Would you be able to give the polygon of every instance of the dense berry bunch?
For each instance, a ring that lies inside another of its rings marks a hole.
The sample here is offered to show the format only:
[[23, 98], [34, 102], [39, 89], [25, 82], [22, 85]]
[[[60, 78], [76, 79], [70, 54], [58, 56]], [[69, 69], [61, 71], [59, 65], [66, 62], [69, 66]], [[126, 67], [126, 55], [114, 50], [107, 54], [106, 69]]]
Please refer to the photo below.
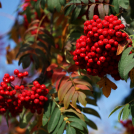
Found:
[[132, 124], [132, 120], [128, 119], [130, 120], [122, 121], [119, 122], [126, 128], [127, 133], [132, 134], [134, 134], [134, 126]]
[[[92, 20], [87, 20], [84, 24], [84, 34], [85, 32], [86, 36], [81, 36], [76, 42], [76, 50], [73, 52], [75, 64], [79, 66], [82, 69], [86, 69], [88, 74], [90, 75], [102, 77], [107, 74], [111, 74], [111, 75], [115, 80], [119, 80], [120, 78], [118, 71], [118, 63], [120, 59], [120, 55], [117, 56], [116, 54], [118, 46], [118, 44], [125, 40], [129, 40], [129, 38], [127, 34], [121, 31], [122, 30], [126, 27], [122, 24], [121, 25], [121, 20], [118, 20], [117, 16], [112, 15], [108, 16], [105, 16], [104, 20], [98, 19], [100, 18], [96, 15], [94, 15]], [[132, 43], [131, 42], [128, 46], [130, 47]]]
[[[15, 78], [14, 76], [10, 76], [9, 74], [5, 74], [3, 78], [3, 82], [0, 83], [0, 114], [4, 114], [8, 109], [12, 116], [15, 116], [22, 112], [24, 106], [27, 109], [31, 109], [29, 110], [33, 113], [37, 112], [39, 115], [42, 111], [42, 110], [44, 103], [49, 99], [45, 96], [47, 95], [49, 91], [44, 84], [41, 85], [37, 82], [39, 81], [34, 81], [32, 87], [22, 85], [22, 84], [20, 81], [20, 85], [13, 85], [12, 82], [13, 80], [14, 82]], [[26, 71], [22, 73], [23, 72], [18, 72], [20, 71], [16, 69], [15, 68], [14, 73], [20, 80], [21, 81], [24, 77], [28, 76], [28, 72]]]

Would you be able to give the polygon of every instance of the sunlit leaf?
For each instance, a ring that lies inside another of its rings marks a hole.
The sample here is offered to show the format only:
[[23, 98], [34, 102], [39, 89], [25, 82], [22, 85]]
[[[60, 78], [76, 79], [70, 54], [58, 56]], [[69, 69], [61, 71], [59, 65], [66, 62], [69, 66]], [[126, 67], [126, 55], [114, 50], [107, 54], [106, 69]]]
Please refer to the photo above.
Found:
[[128, 119], [130, 111], [130, 108], [129, 110], [130, 105], [128, 104], [126, 105], [125, 106], [123, 112], [122, 119], [124, 120]]
[[94, 7], [95, 9], [96, 4], [92, 4], [89, 9], [88, 13], [89, 15], [88, 14], [89, 18], [89, 19], [93, 19], [94, 11]]
[[98, 10], [100, 18], [103, 19], [104, 19], [105, 15], [105, 11], [103, 5], [104, 4], [99, 4], [98, 6]]
[[78, 94], [79, 94], [78, 99], [80, 103], [84, 106], [86, 106], [87, 102], [86, 99], [86, 95], [83, 93], [79, 91]]

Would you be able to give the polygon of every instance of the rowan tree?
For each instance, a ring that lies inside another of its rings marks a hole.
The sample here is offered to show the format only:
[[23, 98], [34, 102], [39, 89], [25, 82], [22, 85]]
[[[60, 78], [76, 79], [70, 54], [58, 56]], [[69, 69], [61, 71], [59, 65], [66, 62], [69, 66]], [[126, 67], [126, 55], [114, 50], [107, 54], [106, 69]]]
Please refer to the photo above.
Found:
[[[10, 76], [7, 72], [4, 76], [0, 86], [0, 114], [5, 116], [7, 120], [7, 125], [9, 125], [8, 120], [19, 116], [19, 121], [16, 125], [23, 129], [25, 134], [63, 134], [65, 129], [67, 134], [89, 134], [87, 126], [97, 130], [97, 125], [89, 118], [84, 114], [89, 114], [101, 118], [98, 111], [86, 106], [88, 104], [97, 106], [95, 97], [97, 94], [96, 89], [101, 92], [104, 96], [108, 98], [112, 90], [118, 90], [116, 83], [109, 80], [108, 75], [111, 75], [116, 81], [121, 80], [125, 82], [130, 78], [131, 80], [130, 87], [134, 88], [134, 48], [133, 31], [134, 23], [133, 0], [22, 0], [16, 12], [18, 13], [14, 25], [8, 34], [10, 37], [16, 44], [15, 48], [11, 50], [9, 45], [6, 49], [8, 51], [6, 56], [8, 64], [12, 64], [12, 60], [18, 60], [18, 65], [22, 65], [23, 69], [29, 69], [26, 71], [15, 69]], [[118, 119], [127, 120], [131, 113], [132, 121], [127, 121], [126, 125], [122, 120], [121, 123], [126, 127], [129, 123], [134, 124], [134, 107], [133, 96], [130, 101], [121, 106], [118, 106], [111, 112], [110, 117], [117, 109], [121, 108]], [[34, 76], [35, 71], [41, 74], [34, 80], [29, 82], [28, 77], [31, 70], [32, 70]], [[133, 133], [133, 128], [132, 124], [128, 132]], [[20, 16], [24, 21], [20, 21]], [[2, 9], [2, 2], [0, 6]], [[19, 81], [19, 84], [15, 81]]]

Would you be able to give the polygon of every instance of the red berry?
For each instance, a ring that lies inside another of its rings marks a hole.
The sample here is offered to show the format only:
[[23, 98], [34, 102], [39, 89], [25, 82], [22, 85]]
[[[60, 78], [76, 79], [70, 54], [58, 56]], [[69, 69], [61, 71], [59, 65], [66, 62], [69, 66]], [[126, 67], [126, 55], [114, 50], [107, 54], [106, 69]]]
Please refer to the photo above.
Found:
[[17, 77], [19, 78], [23, 78], [23, 73], [18, 73]]
[[110, 39], [109, 42], [109, 44], [114, 44], [114, 40], [112, 39]]
[[39, 83], [38, 81], [34, 81], [33, 84], [34, 86]]
[[80, 53], [80, 57], [85, 57], [85, 53]]
[[102, 29], [103, 27], [103, 26], [100, 22], [97, 26], [98, 29]]
[[10, 76], [7, 72], [4, 76], [5, 78], [9, 78]]
[[19, 70], [15, 69], [14, 72], [15, 75], [18, 75], [19, 74]]
[[110, 50], [111, 49], [111, 45], [109, 44], [108, 43], [105, 47], [106, 50]]
[[98, 41], [98, 43], [99, 47], [103, 47], [104, 43], [103, 45], [103, 41], [99, 40], [101, 41]]
[[98, 28], [97, 27], [93, 27], [92, 30], [94, 33], [97, 32]]
[[10, 76], [10, 81], [14, 81], [15, 77], [14, 76]]
[[95, 22], [93, 22], [92, 25], [93, 27], [97, 27], [97, 23]]
[[23, 76], [26, 76], [24, 77], [28, 76], [28, 72], [26, 70], [23, 74]]
[[46, 87], [43, 83], [40, 87], [42, 90], [46, 89]]
[[17, 85], [15, 85], [15, 90], [19, 90], [21, 88]]
[[102, 55], [99, 59], [99, 61], [104, 62], [105, 62], [106, 58], [103, 56]]
[[25, 90], [23, 89], [25, 88], [24, 85], [22, 85], [18, 88], [21, 90]]
[[94, 15], [93, 18], [95, 20], [97, 20], [99, 17], [96, 15]]
[[106, 31], [104, 31], [102, 32], [103, 36], [108, 36], [108, 32]]
[[117, 32], [116, 33], [117, 38], [118, 37], [122, 37], [122, 33], [123, 32], [119, 31]]
[[5, 83], [9, 83], [10, 81], [9, 77], [8, 79], [7, 77], [4, 81]]
[[109, 42], [109, 40], [108, 39], [104, 39], [103, 42], [104, 44], [108, 44]]
[[40, 103], [39, 102], [39, 99], [35, 99], [34, 102], [36, 104]]
[[97, 61], [97, 65], [101, 66], [101, 61]]
[[103, 50], [98, 47], [96, 50], [97, 53], [101, 53], [102, 51]]

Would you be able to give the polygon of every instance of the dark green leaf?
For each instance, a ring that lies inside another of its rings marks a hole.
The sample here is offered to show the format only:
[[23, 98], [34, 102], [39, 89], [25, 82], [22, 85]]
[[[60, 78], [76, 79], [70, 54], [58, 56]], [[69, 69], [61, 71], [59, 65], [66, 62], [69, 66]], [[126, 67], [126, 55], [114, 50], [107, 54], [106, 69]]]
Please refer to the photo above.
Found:
[[122, 108], [118, 115], [118, 121], [120, 121], [121, 116], [123, 112], [124, 108]]
[[37, 45], [43, 48], [48, 52], [46, 53], [49, 53], [48, 48], [43, 42], [38, 42]]
[[6, 122], [9, 128], [8, 118], [9, 116], [9, 110], [7, 110], [6, 113]]
[[134, 118], [134, 101], [131, 105], [130, 103], [131, 113], [132, 117]]
[[76, 128], [80, 130], [84, 130], [84, 128], [79, 124], [75, 122], [71, 122], [70, 125], [71, 126]]
[[134, 118], [132, 116], [132, 123], [134, 127]]
[[41, 8], [44, 9], [45, 7], [46, 0], [41, 0], [41, 4], [40, 2], [41, 6]]
[[62, 115], [61, 114], [59, 122], [56, 128], [52, 133], [53, 134], [58, 134], [56, 133], [60, 130], [59, 129], [61, 126], [64, 120], [64, 116]]
[[71, 21], [74, 21], [76, 18], [77, 20], [77, 18], [79, 15], [82, 8], [82, 7], [83, 6], [80, 5], [76, 6], [75, 10], [73, 12], [71, 17]]
[[116, 111], [120, 108], [124, 106], [118, 106], [110, 113], [109, 117]]
[[59, 108], [55, 108], [55, 110], [54, 110], [48, 123], [48, 131], [49, 133], [53, 131], [57, 125], [59, 121], [61, 112], [60, 112]]
[[130, 108], [129, 110], [130, 105], [128, 104], [126, 105], [125, 106], [123, 112], [122, 119], [124, 120], [128, 119], [130, 111]]
[[34, 115], [30, 112], [28, 112], [24, 117], [23, 119], [20, 119], [20, 123], [19, 126], [20, 124], [20, 128], [25, 128], [26, 127], [33, 116]]
[[83, 3], [88, 4], [90, 2], [87, 0], [81, 0]]
[[119, 13], [119, 5], [118, 0], [113, 0], [111, 4], [115, 7], [111, 7], [113, 12]]
[[66, 134], [76, 134], [76, 130], [72, 127], [69, 125], [67, 127]]
[[124, 72], [124, 78], [126, 82], [128, 78], [128, 74], [134, 66], [134, 59], [132, 62], [125, 67]]
[[118, 0], [119, 6], [120, 6], [125, 9], [128, 9], [129, 7], [129, 0]]
[[95, 109], [89, 108], [83, 108], [83, 112], [88, 113], [86, 114], [91, 114], [100, 118], [101, 118], [97, 111], [93, 110]]
[[49, 94], [53, 94], [57, 92], [55, 88], [52, 88], [49, 92]]
[[90, 127], [96, 130], [98, 129], [95, 123], [89, 119], [84, 115], [86, 124]]
[[58, 12], [60, 12], [61, 8], [61, 5], [59, 0], [54, 0], [55, 4], [55, 7]]
[[59, 0], [61, 5], [65, 6], [64, 5], [66, 4], [66, 0]]
[[41, 57], [43, 61], [49, 60], [46, 58], [46, 57], [45, 53], [41, 50], [37, 48], [36, 47], [35, 51], [37, 55]]
[[39, 61], [38, 57], [34, 54], [32, 54], [32, 57], [34, 61], [35, 69], [38, 69], [39, 67]]
[[45, 114], [43, 114], [42, 123], [42, 124], [44, 127], [47, 123], [49, 119], [47, 118]]
[[66, 126], [66, 123], [65, 120], [58, 131], [58, 134], [63, 134], [65, 126]]
[[54, 110], [56, 105], [54, 101], [52, 101], [51, 114], [52, 114]]
[[80, 125], [83, 126], [87, 131], [87, 126], [85, 122], [82, 120], [78, 118], [74, 118], [76, 117], [72, 118], [69, 118], [68, 121], [75, 122]]
[[87, 103], [90, 104], [97, 106], [96, 101], [94, 99], [86, 98]]
[[47, 0], [48, 10], [51, 12], [55, 11], [54, 10], [54, 5], [55, 7], [54, 3], [55, 5], [55, 0]]
[[69, 6], [65, 9], [64, 14], [66, 16], [70, 14], [76, 6], [77, 5], [73, 5]]
[[50, 100], [46, 102], [44, 106], [44, 114], [48, 119], [50, 116], [51, 111], [50, 113], [51, 107], [51, 101]]
[[26, 13], [27, 19], [30, 24], [31, 21], [31, 10], [29, 5], [26, 9]]

